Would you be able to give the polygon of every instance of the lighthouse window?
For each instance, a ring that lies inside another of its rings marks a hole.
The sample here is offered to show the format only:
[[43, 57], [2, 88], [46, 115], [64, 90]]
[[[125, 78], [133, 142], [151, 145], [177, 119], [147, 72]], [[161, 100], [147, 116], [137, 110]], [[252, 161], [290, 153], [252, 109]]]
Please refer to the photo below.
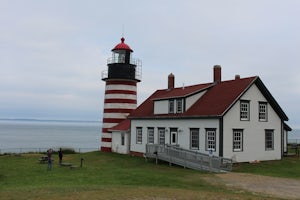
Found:
[[123, 51], [119, 50], [121, 51], [115, 52], [113, 54], [113, 59], [114, 63], [125, 63], [125, 53], [127, 52]]

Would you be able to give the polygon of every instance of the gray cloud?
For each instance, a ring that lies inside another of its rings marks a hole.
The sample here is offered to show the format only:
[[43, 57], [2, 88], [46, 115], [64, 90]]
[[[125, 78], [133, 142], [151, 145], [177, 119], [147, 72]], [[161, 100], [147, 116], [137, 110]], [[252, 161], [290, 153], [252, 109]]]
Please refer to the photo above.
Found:
[[138, 86], [138, 94], [140, 103], [157, 89], [166, 88], [167, 76], [171, 72], [176, 75], [176, 86], [195, 84], [212, 81], [212, 67], [216, 64], [222, 65], [223, 79], [232, 79], [236, 73], [243, 77], [259, 75], [289, 117], [291, 126], [300, 126], [299, 107], [297, 103], [300, 99], [300, 68], [296, 65], [300, 64], [299, 46], [300, 25], [298, 24], [300, 3], [295, 0], [282, 2], [278, 0], [254, 1], [180, 1], [86, 1], [37, 1], [33, 0], [17, 1], [2, 1], [0, 11], [0, 68], [1, 72], [0, 87], [0, 118], [15, 117], [100, 120], [103, 107], [104, 83], [101, 79], [101, 71], [106, 70], [106, 59], [111, 56], [110, 50], [121, 40], [123, 24], [126, 41], [134, 50], [134, 56], [143, 60], [143, 77]]

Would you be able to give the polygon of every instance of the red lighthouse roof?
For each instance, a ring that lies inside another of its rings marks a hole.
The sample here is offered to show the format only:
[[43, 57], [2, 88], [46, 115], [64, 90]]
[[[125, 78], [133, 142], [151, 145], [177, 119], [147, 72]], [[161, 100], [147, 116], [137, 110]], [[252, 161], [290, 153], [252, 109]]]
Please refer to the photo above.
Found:
[[125, 43], [124, 44], [125, 39], [123, 36], [121, 39], [121, 43], [117, 44], [112, 50], [112, 51], [117, 50], [128, 50], [132, 52], [134, 51]]

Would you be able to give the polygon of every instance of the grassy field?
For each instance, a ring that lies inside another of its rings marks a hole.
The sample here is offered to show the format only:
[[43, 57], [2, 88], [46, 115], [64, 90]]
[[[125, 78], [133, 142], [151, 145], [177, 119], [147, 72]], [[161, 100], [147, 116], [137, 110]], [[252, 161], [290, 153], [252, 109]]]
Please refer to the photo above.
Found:
[[278, 160], [263, 162], [256, 164], [243, 163], [235, 165], [233, 170], [236, 172], [250, 173], [254, 174], [270, 176], [274, 177], [291, 178], [296, 179], [300, 179], [300, 159], [296, 157], [284, 157], [283, 160]]
[[[58, 158], [54, 157], [55, 160], [52, 171], [47, 171], [47, 164], [39, 164], [38, 160], [42, 154], [4, 155], [0, 156], [0, 200], [13, 199], [56, 199], [60, 200], [79, 199], [188, 199], [268, 199], [267, 197], [254, 194], [240, 190], [227, 188], [221, 185], [214, 186], [205, 181], [207, 177], [214, 178], [215, 174], [196, 171], [174, 166], [170, 168], [167, 163], [161, 163], [157, 166], [153, 161], [147, 162], [142, 158], [128, 156], [111, 153], [92, 152], [83, 154], [70, 154], [64, 156], [64, 162], [68, 162], [78, 166], [80, 165], [80, 159], [84, 158], [84, 163], [82, 168], [71, 169], [68, 167], [60, 167], [57, 163]], [[282, 161], [276, 161], [266, 164], [262, 163], [258, 165], [240, 164], [233, 169], [240, 172], [257, 173], [271, 175], [276, 175], [280, 172], [279, 176], [296, 177], [300, 178], [299, 169], [298, 174], [290, 175], [288, 169], [284, 170], [281, 168], [291, 168], [291, 164], [300, 169], [299, 161], [291, 159], [286, 159]], [[270, 168], [274, 170], [270, 174]]]

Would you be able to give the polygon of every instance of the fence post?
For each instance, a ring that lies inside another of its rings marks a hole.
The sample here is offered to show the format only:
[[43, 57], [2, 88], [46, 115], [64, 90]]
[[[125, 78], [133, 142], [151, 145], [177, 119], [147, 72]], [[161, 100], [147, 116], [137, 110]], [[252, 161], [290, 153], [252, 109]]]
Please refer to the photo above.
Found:
[[185, 153], [184, 158], [184, 169], [186, 169], [186, 158], [187, 160], [186, 156], [187, 158], [186, 154], [188, 153], [184, 152]]

